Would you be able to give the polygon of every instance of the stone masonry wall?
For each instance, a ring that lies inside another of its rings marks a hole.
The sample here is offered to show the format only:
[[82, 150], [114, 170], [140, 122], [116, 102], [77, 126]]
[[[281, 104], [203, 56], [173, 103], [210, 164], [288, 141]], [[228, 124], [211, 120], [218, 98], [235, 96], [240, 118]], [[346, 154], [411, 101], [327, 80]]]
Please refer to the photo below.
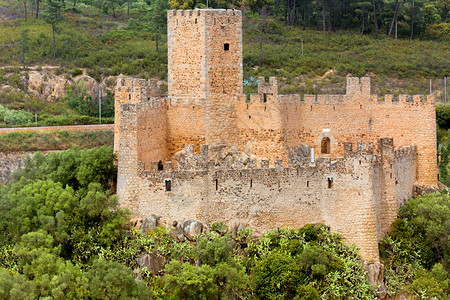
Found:
[[[436, 151], [435, 105], [433, 96], [428, 96], [425, 103], [423, 96], [414, 96], [400, 95], [399, 101], [393, 102], [391, 95], [387, 95], [384, 102], [377, 101], [378, 97], [370, 94], [370, 78], [361, 78], [361, 84], [357, 78], [348, 78], [347, 95], [279, 95], [277, 100], [271, 101], [269, 95], [267, 105], [260, 105], [260, 95], [250, 97], [250, 103], [238, 103], [238, 122], [240, 130], [239, 135], [249, 139], [257, 140], [271, 133], [273, 135], [268, 142], [262, 140], [260, 146], [255, 146], [264, 149], [269, 149], [262, 156], [272, 159], [281, 155], [271, 150], [283, 148], [283, 141], [288, 148], [296, 148], [301, 141], [314, 148], [316, 157], [324, 156], [321, 152], [321, 141], [325, 136], [331, 139], [331, 157], [338, 157], [343, 155], [343, 143], [348, 142], [364, 141], [376, 144], [379, 138], [392, 137], [397, 148], [417, 145], [418, 161], [417, 179], [420, 184], [437, 186]], [[251, 119], [247, 107], [253, 108]], [[278, 109], [281, 116], [281, 122], [277, 121]], [[276, 138], [282, 134], [284, 138]], [[408, 98], [414, 102], [407, 102]]]
[[[151, 213], [161, 216], [161, 222], [169, 227], [175, 219], [179, 222], [190, 219], [196, 219], [206, 224], [218, 221], [232, 222], [238, 220], [247, 224], [259, 234], [267, 230], [283, 226], [299, 227], [309, 223], [324, 223], [330, 226], [332, 230], [342, 232], [348, 241], [356, 244], [361, 247], [361, 253], [366, 261], [378, 261], [377, 243], [378, 233], [373, 197], [373, 170], [378, 168], [378, 157], [373, 155], [357, 155], [345, 159], [341, 158], [332, 164], [331, 159], [318, 159], [314, 165], [306, 162], [299, 168], [283, 168], [279, 161], [274, 168], [269, 168], [269, 162], [264, 160], [262, 168], [249, 167], [245, 169], [205, 162], [209, 154], [194, 155], [191, 147], [186, 147], [186, 162], [179, 165], [179, 169], [171, 169], [170, 164], [162, 171], [157, 171], [155, 163], [153, 169], [141, 172], [137, 179], [140, 183], [133, 187], [139, 189], [138, 198], [133, 201], [133, 217], [141, 217]], [[171, 191], [166, 191], [166, 183], [169, 179], [171, 183]]]
[[148, 80], [134, 78], [128, 77], [126, 78], [122, 75], [120, 75], [117, 80], [117, 84], [115, 90], [115, 110], [114, 139], [114, 152], [117, 153], [119, 149], [120, 141], [120, 118], [121, 110], [121, 105], [129, 103], [137, 103], [142, 101], [146, 101], [159, 96], [159, 88], [156, 80], [152, 79]]
[[166, 144], [167, 132], [167, 111], [165, 98], [154, 98], [146, 102], [138, 103], [136, 107], [137, 119], [137, 141], [138, 161], [143, 162], [147, 167], [153, 161], [161, 161], [163, 162], [168, 159], [167, 142]]
[[405, 204], [407, 200], [411, 198], [414, 184], [416, 180], [417, 172], [417, 146], [412, 146], [410, 147], [406, 147], [396, 150], [395, 151], [395, 164], [394, 162], [395, 170], [395, 183], [397, 199], [397, 208]]

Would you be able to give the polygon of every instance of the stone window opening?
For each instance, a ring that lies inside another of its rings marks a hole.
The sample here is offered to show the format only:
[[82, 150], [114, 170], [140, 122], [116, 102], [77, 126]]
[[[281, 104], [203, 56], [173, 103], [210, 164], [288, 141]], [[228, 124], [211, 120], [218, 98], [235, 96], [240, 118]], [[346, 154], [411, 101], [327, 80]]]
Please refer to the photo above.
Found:
[[311, 106], [310, 108], [312, 112], [313, 108], [313, 107]]
[[164, 166], [161, 160], [160, 162], [159, 160], [158, 165], [158, 169], [159, 171], [163, 171], [164, 170]]
[[252, 188], [252, 179], [250, 179], [250, 188]]
[[306, 184], [307, 187], [309, 187], [309, 181], [307, 181]]
[[329, 177], [327, 178], [328, 188], [329, 189], [331, 189], [333, 186], [333, 178]]
[[262, 101], [263, 103], [267, 103], [267, 93], [263, 93]]
[[360, 109], [362, 109], [362, 105], [360, 103]]
[[165, 185], [166, 191], [171, 191], [171, 180], [165, 180]]
[[215, 189], [218, 190], [218, 179], [215, 179]]
[[229, 51], [229, 45], [230, 47], [229, 43], [224, 43], [224, 51]]
[[265, 105], [264, 110], [265, 111], [267, 111], [267, 107]]
[[214, 18], [214, 25], [216, 25], [216, 18]]
[[321, 142], [321, 153], [324, 154], [330, 154], [330, 139], [328, 137], [324, 137]]
[[129, 94], [129, 98], [131, 101], [131, 94]]
[[197, 24], [197, 18], [195, 18], [195, 24]]
[[249, 121], [251, 119], [251, 115], [249, 115]]

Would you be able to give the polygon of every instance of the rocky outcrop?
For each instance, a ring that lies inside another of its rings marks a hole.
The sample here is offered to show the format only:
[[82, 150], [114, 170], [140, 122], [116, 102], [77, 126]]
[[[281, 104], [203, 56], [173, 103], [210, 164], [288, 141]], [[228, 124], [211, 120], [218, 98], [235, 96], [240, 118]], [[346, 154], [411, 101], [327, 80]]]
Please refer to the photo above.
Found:
[[[20, 70], [20, 82], [19, 86], [13, 86], [6, 84], [0, 84], [0, 92], [5, 91], [22, 91], [27, 92], [37, 99], [42, 101], [53, 102], [59, 101], [66, 93], [68, 88], [75, 84], [81, 84], [85, 88], [87, 93], [92, 97], [92, 101], [98, 102], [99, 92], [100, 89], [103, 98], [109, 92], [113, 93], [117, 79], [117, 76], [109, 76], [102, 78], [102, 82], [99, 82], [84, 71], [79, 75], [73, 77], [71, 72], [59, 73], [59, 67], [48, 66], [46, 67], [31, 67], [26, 70]], [[6, 78], [15, 74], [18, 74], [5, 68], [7, 71]]]

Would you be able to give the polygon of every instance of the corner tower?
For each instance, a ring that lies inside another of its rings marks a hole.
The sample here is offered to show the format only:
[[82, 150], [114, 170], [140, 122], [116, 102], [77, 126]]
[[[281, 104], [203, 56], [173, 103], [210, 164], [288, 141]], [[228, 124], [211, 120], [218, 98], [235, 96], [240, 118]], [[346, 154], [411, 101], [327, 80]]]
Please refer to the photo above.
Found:
[[[236, 112], [236, 104], [238, 97], [243, 96], [242, 44], [242, 16], [240, 11], [219, 9], [205, 9], [201, 10], [168, 10], [168, 89], [169, 105], [174, 106], [173, 117], [169, 116], [169, 135], [173, 141], [173, 151], [183, 149], [185, 143], [190, 143], [196, 146], [213, 143], [220, 144], [234, 144], [237, 137]], [[180, 117], [183, 121], [183, 131], [178, 130]]]

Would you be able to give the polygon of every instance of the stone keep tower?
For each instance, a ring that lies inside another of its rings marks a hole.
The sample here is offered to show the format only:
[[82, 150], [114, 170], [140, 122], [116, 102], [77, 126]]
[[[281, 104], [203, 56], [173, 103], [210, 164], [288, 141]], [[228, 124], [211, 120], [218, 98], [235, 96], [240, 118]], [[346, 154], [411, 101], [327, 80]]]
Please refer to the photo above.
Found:
[[183, 148], [185, 144], [193, 144], [194, 148], [204, 144], [235, 144], [237, 137], [236, 104], [239, 98], [243, 97], [242, 42], [242, 16], [240, 11], [232, 10], [225, 10], [208, 9], [204, 10], [172, 10], [168, 12], [168, 99], [170, 108], [175, 110], [168, 113], [169, 135], [169, 153]]

